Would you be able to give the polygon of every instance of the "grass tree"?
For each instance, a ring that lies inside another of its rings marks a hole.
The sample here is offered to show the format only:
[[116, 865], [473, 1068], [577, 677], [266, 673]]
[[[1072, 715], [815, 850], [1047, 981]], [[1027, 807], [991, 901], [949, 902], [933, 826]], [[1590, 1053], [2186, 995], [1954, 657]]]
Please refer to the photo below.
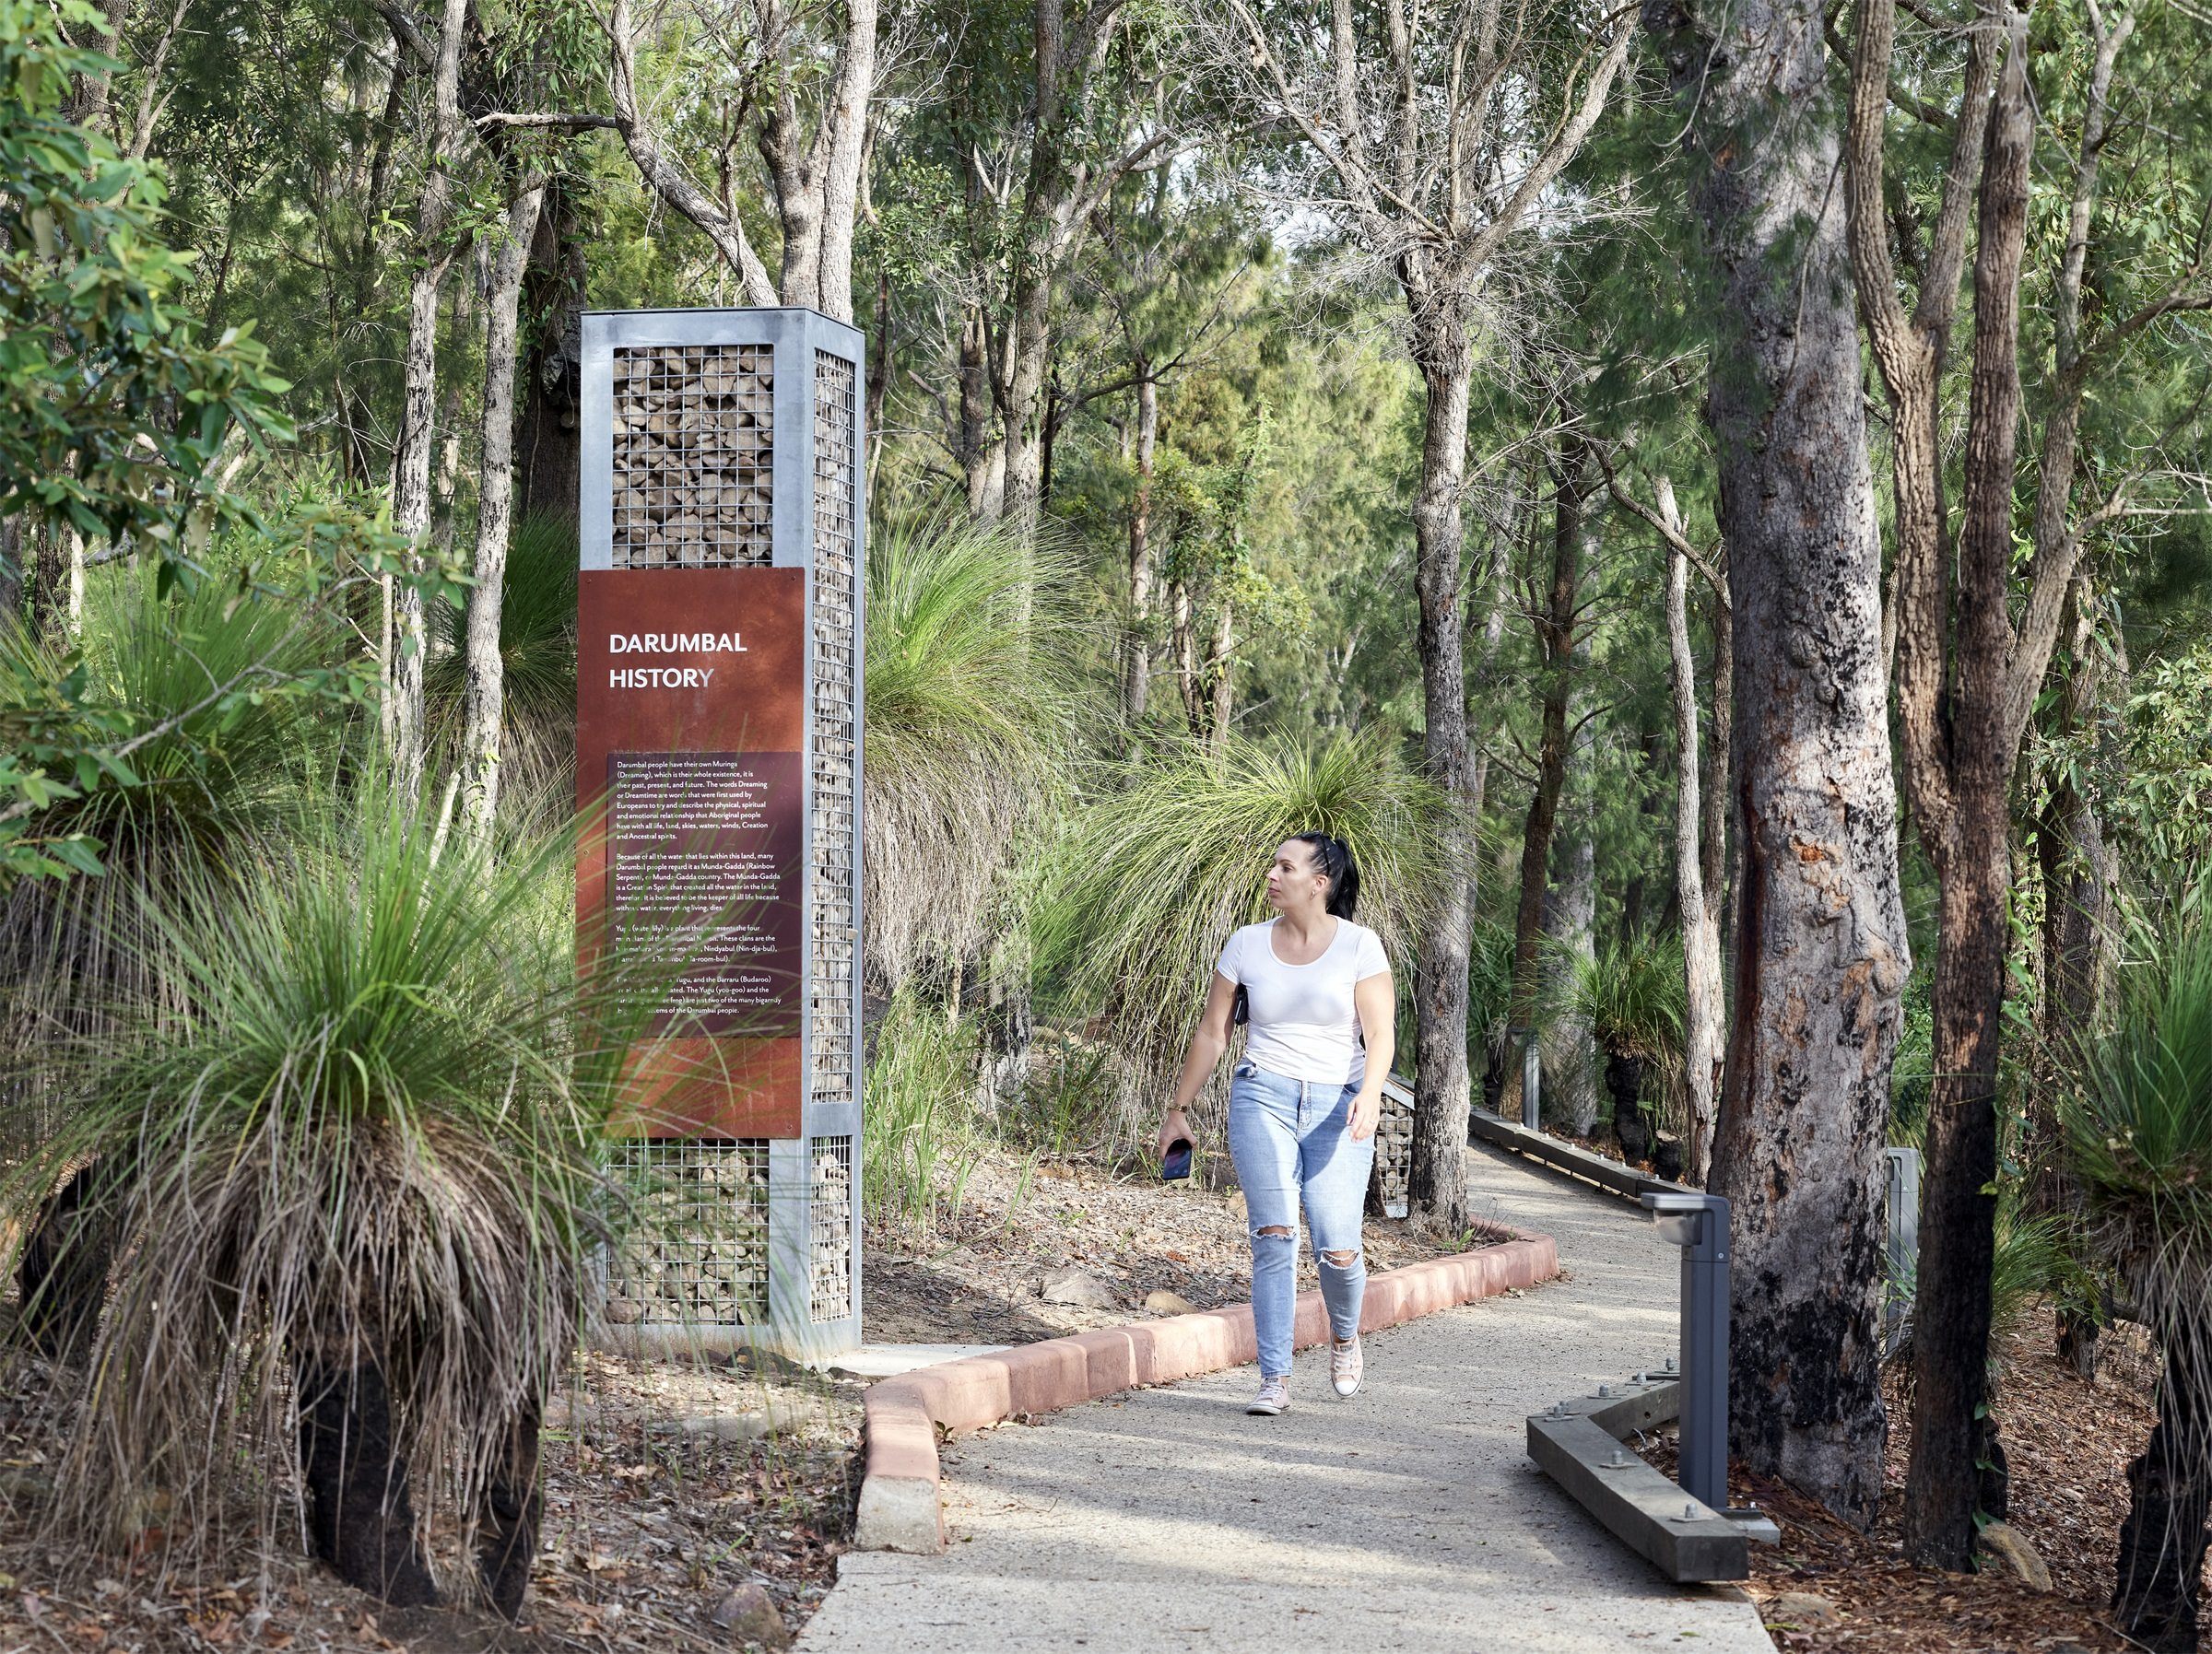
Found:
[[240, 602], [232, 581], [209, 580], [163, 593], [154, 569], [96, 569], [88, 584], [80, 651], [59, 658], [23, 628], [0, 622], [0, 675], [21, 698], [0, 716], [27, 720], [40, 703], [50, 720], [73, 702], [108, 745], [134, 746], [127, 762], [134, 785], [66, 790], [27, 822], [34, 839], [99, 845], [103, 875], [17, 880], [0, 894], [0, 1040], [27, 1062], [50, 1039], [102, 1027], [117, 998], [148, 983], [137, 891], [214, 875], [252, 860], [243, 846], [284, 822], [298, 806], [300, 744], [318, 727], [343, 727], [343, 713], [276, 692], [230, 704], [209, 701], [211, 686], [264, 682], [272, 687], [334, 672], [341, 653], [335, 617], [304, 603]]
[[989, 941], [994, 898], [1027, 833], [1046, 816], [1062, 790], [1080, 700], [1075, 637], [1052, 596], [1065, 572], [1050, 551], [1035, 553], [1012, 526], [938, 516], [878, 525], [868, 551], [865, 652], [865, 964], [874, 985], [891, 992], [924, 962], [964, 970]]
[[2167, 1654], [2194, 1650], [2212, 1492], [2212, 927], [2200, 915], [2121, 982], [2113, 1026], [2102, 1036], [2065, 1050], [2071, 1084], [2061, 1115], [2085, 1205], [2086, 1233], [2095, 1252], [2149, 1318], [2165, 1355], [2155, 1427], [2127, 1472], [2132, 1505], [2119, 1537], [2113, 1604], [2118, 1628], [2139, 1645]]
[[[1640, 1104], [1647, 1074], [1655, 1066], [1665, 1074], [1679, 1067], [1683, 1058], [1686, 1016], [1685, 973], [1680, 939], [1670, 936], [1614, 942], [1589, 958], [1578, 959], [1565, 995], [1569, 1008], [1587, 1022], [1606, 1060], [1606, 1083], [1613, 1100], [1615, 1131], [1629, 1159], [1641, 1159], [1649, 1142]], [[1662, 1175], [1680, 1176], [1680, 1166]]]
[[1232, 737], [1218, 752], [1192, 745], [1137, 764], [1124, 785], [1099, 796], [1077, 817], [1054, 851], [1035, 921], [1038, 970], [1072, 1013], [1103, 1016], [1138, 1075], [1133, 1090], [1144, 1098], [1165, 1092], [1204, 1003], [1207, 975], [1233, 928], [1266, 918], [1265, 876], [1271, 854], [1287, 837], [1304, 830], [1326, 831], [1348, 843], [1362, 872], [1359, 921], [1376, 928], [1401, 979], [1409, 969], [1441, 888], [1458, 869], [1441, 793], [1406, 761], [1394, 738], [1383, 733], [1336, 733], [1307, 749], [1287, 740], [1261, 743]]
[[[102, 1546], [159, 1526], [185, 1557], [224, 1555], [242, 1537], [270, 1551], [299, 1528], [285, 1491], [297, 1484], [312, 1547], [351, 1583], [396, 1603], [430, 1601], [436, 1589], [418, 1539], [441, 1518], [477, 1545], [483, 1594], [510, 1615], [518, 1610], [535, 1547], [538, 1407], [579, 1330], [589, 1254], [611, 1214], [597, 1161], [602, 1127], [616, 1098], [622, 1033], [595, 1014], [638, 996], [576, 1000], [561, 841], [491, 864], [457, 846], [439, 858], [429, 828], [390, 794], [337, 792], [322, 815], [263, 847], [252, 880], [186, 875], [145, 896], [147, 946], [162, 986], [120, 1029], [74, 1049], [54, 1075], [69, 1107], [4, 1185], [15, 1233], [43, 1207], [23, 1252], [27, 1323], [56, 1356], [84, 1358], [56, 1368], [52, 1398], [66, 1443], [52, 1517], [57, 1540]], [[48, 1192], [69, 1178], [58, 1212]]]

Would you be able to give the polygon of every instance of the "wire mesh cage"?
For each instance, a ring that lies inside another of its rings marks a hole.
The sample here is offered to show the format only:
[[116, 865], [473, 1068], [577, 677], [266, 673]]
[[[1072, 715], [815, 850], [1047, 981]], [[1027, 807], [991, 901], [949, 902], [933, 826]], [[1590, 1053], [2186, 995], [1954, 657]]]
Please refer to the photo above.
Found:
[[853, 1186], [851, 1136], [841, 1135], [816, 1139], [812, 1144], [808, 1206], [810, 1283], [810, 1320], [817, 1323], [840, 1321], [852, 1315], [852, 1261], [853, 1246]]
[[1375, 1136], [1376, 1147], [1371, 1180], [1371, 1204], [1387, 1217], [1403, 1218], [1408, 1214], [1414, 1129], [1414, 1108], [1412, 1096], [1393, 1084], [1384, 1087]]
[[[650, 579], [657, 569], [805, 569], [803, 744], [804, 854], [794, 878], [804, 901], [803, 957], [795, 980], [797, 1083], [789, 1120], [753, 1139], [751, 1118], [735, 1120], [724, 1139], [625, 1143], [615, 1155], [643, 1221], [633, 1242], [608, 1261], [609, 1320], [638, 1328], [680, 1327], [691, 1344], [764, 1343], [811, 1355], [859, 1343], [861, 1219], [854, 1159], [861, 1147], [859, 1009], [862, 563], [862, 338], [856, 330], [805, 310], [594, 312], [582, 323], [582, 568]], [[702, 731], [688, 713], [677, 744]], [[608, 748], [609, 774], [620, 769], [623, 751]]]
[[770, 1153], [767, 1140], [724, 1143], [632, 1140], [613, 1145], [609, 1173], [624, 1206], [618, 1221], [625, 1237], [610, 1261], [607, 1284], [608, 1317], [619, 1325], [709, 1323], [752, 1327], [766, 1324], [770, 1314]]
[[618, 568], [766, 566], [772, 560], [774, 353], [764, 345], [617, 347], [612, 359], [613, 566]]
[[813, 682], [811, 779], [815, 832], [812, 881], [811, 1071], [816, 1093], [848, 1097], [853, 1090], [856, 889], [853, 863], [857, 707], [854, 680], [855, 582], [853, 517], [854, 364], [826, 351], [816, 352], [815, 471], [810, 643]]

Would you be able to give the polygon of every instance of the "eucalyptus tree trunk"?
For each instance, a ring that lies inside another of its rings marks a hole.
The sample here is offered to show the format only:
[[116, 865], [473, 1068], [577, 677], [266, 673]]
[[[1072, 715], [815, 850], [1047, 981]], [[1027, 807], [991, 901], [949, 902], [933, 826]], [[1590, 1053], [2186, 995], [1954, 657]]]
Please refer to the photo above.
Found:
[[[1910, 321], [1891, 291], [1886, 233], [1879, 222], [1882, 111], [1887, 108], [1891, 0], [1868, 0], [1854, 68], [1851, 180], [1853, 257], [1877, 360], [1899, 417], [1896, 641], [1905, 769], [1922, 839], [1939, 877], [1939, 937], [1915, 1311], [1913, 1429], [1903, 1522], [1906, 1553], [1920, 1563], [1962, 1570], [1972, 1566], [1981, 1460], [1996, 1457], [1986, 1403], [1998, 1147], [1996, 1096], [2009, 931], [2009, 788], [2023, 727], [2010, 721], [2016, 645], [2009, 612], [2015, 456], [2022, 401], [2017, 333], [2032, 143], [2020, 20], [2007, 9], [2001, 19], [2010, 36], [1984, 122], [1974, 119], [2001, 39], [1997, 18], [1985, 18], [1971, 50], [1943, 210], [1931, 242], [1928, 281]], [[1964, 239], [1964, 204], [1975, 164], [1981, 169], [1964, 509], [1957, 553], [1946, 549], [1934, 400]], [[2049, 650], [2032, 666], [2039, 683]]]
[[1136, 363], [1135, 453], [1135, 480], [1130, 513], [1129, 545], [1130, 615], [1124, 688], [1124, 719], [1133, 733], [1146, 716], [1150, 675], [1152, 561], [1150, 526], [1159, 420], [1158, 382], [1147, 361]]
[[1213, 677], [1208, 742], [1216, 754], [1225, 753], [1232, 726], [1234, 703], [1234, 604], [1226, 591], [1219, 597], [1210, 665]]
[[[2093, 1026], [2102, 997], [2113, 941], [2113, 898], [2118, 872], [2094, 804], [2075, 786], [2073, 764], [2059, 764], [2046, 775], [2047, 798], [2036, 828], [2039, 869], [2044, 897], [2041, 937], [2045, 985], [2040, 1003], [2041, 1037], [2050, 1051], [2064, 1053], [2077, 1043]], [[2096, 720], [2105, 700], [2105, 657], [2096, 646], [2088, 581], [2077, 576], [2069, 605], [2071, 666], [2050, 714], [2046, 738], [2069, 743]]]
[[[394, 459], [394, 528], [419, 546], [430, 529], [432, 458], [436, 438], [436, 346], [441, 289], [454, 250], [450, 243], [455, 185], [451, 168], [465, 134], [458, 101], [460, 57], [468, 0], [445, 0], [433, 65], [433, 121], [428, 142], [432, 158], [418, 204], [416, 229], [416, 268], [409, 287], [408, 323], [403, 370], [405, 391], [398, 444]], [[385, 663], [389, 690], [393, 769], [397, 792], [410, 806], [419, 798], [424, 761], [424, 676], [427, 633], [420, 588], [403, 581], [394, 591], [390, 657]]]
[[[758, 145], [771, 182], [782, 235], [779, 296], [784, 305], [804, 306], [847, 323], [853, 322], [853, 242], [870, 104], [876, 77], [879, 13], [877, 0], [844, 0], [832, 77], [811, 133], [804, 131], [795, 89], [801, 79], [787, 65], [766, 96]], [[797, 56], [794, 15], [775, 0], [762, 6], [770, 34], [784, 56]]]
[[[1570, 986], [1578, 964], [1586, 965], [1594, 957], [1596, 881], [1587, 774], [1587, 741], [1576, 741], [1573, 828], [1559, 855], [1559, 876], [1546, 908], [1546, 933], [1555, 948], [1551, 967], [1563, 986]], [[1600, 1084], [1592, 1021], [1580, 1012], [1570, 1008], [1554, 1018], [1542, 1041], [1545, 1078], [1542, 1099], [1547, 1112], [1563, 1120], [1573, 1133], [1586, 1136], [1596, 1125], [1600, 1103]]]
[[581, 317], [586, 298], [582, 237], [576, 215], [576, 186], [557, 177], [547, 183], [523, 288], [523, 311], [538, 319], [532, 330], [532, 347], [524, 364], [516, 446], [518, 510], [521, 515], [575, 520], [580, 507], [581, 457]]
[[1899, 889], [1895, 811], [1879, 636], [1881, 566], [1837, 171], [1841, 163], [1817, 0], [1643, 0], [1685, 115], [1694, 209], [1717, 289], [1707, 418], [1715, 435], [1734, 621], [1737, 815], [1742, 842], [1731, 1036], [1711, 1186], [1733, 1202], [1734, 1249], [1732, 1443], [1758, 1472], [1786, 1478], [1856, 1525], [1871, 1522], [1880, 1496], [1886, 1421], [1879, 1386], [1880, 1179], [1888, 1083], [1909, 955]]
[[507, 236], [495, 259], [487, 325], [478, 522], [473, 574], [476, 583], [466, 609], [462, 772], [464, 828], [479, 849], [488, 845], [497, 814], [504, 713], [501, 609], [514, 492], [515, 381], [519, 304], [525, 269], [545, 194], [543, 181], [531, 181], [518, 193], [508, 212]]
[[1201, 730], [1194, 642], [1191, 600], [1187, 582], [1179, 576], [1171, 580], [1169, 592], [1171, 648], [1175, 664], [1177, 685], [1187, 727], [1194, 735]]
[[[1456, 293], [1446, 292], [1414, 300], [1415, 354], [1427, 391], [1420, 488], [1414, 510], [1426, 768], [1456, 820], [1470, 824], [1471, 788], [1460, 603], [1464, 528], [1462, 504], [1474, 355]], [[1471, 935], [1471, 881], [1458, 858], [1441, 875], [1414, 964], [1416, 1057], [1421, 1100], [1417, 1109], [1409, 1181], [1409, 1203], [1452, 1231], [1465, 1227], [1467, 1213], [1465, 1160], [1470, 1089], [1467, 1053], [1468, 979]]]
[[1734, 795], [1734, 622], [1724, 578], [1716, 586], [1707, 613], [1713, 640], [1712, 695], [1712, 730], [1707, 756], [1702, 798], [1703, 818], [1700, 828], [1700, 859], [1703, 883], [1711, 910], [1717, 919], [1716, 930], [1724, 941], [1733, 935], [1734, 843], [1729, 829]]
[[[1544, 671], [1535, 787], [1524, 824], [1509, 1021], [1521, 1041], [1533, 1038], [1541, 984], [1540, 952], [1551, 849], [1569, 758], [1569, 712], [1573, 683], [1573, 657], [1584, 534], [1584, 476], [1590, 458], [1588, 445], [1571, 431], [1553, 474], [1553, 561], [1547, 607], [1534, 619]], [[1517, 1047], [1510, 1050], [1500, 1107], [1511, 1116], [1522, 1109], [1522, 1065]]]
[[[1688, 626], [1688, 558], [1682, 550], [1669, 546], [1666, 609], [1677, 765], [1675, 857], [1678, 908], [1686, 971], [1684, 1055], [1689, 1120], [1687, 1168], [1691, 1183], [1703, 1187], [1710, 1174], [1722, 1021], [1721, 956], [1717, 920], [1707, 901], [1701, 841], [1702, 806], [1695, 660]], [[1680, 518], [1670, 480], [1662, 477], [1657, 486], [1660, 512], [1679, 526]]]
[[958, 372], [959, 394], [957, 453], [965, 476], [970, 518], [977, 522], [995, 521], [1003, 509], [1005, 449], [1003, 440], [993, 440], [988, 325], [980, 310], [971, 306], [964, 314], [959, 339]]

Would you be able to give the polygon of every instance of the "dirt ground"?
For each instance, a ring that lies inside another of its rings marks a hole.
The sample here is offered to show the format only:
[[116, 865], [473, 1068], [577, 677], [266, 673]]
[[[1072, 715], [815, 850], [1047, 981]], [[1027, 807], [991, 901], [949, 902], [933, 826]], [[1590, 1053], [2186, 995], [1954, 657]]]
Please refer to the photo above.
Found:
[[[1967, 1577], [1912, 1566], [1900, 1554], [1898, 1518], [1910, 1439], [1908, 1374], [1894, 1363], [1886, 1387], [1891, 1419], [1883, 1516], [1871, 1534], [1859, 1535], [1794, 1492], [1735, 1467], [1731, 1479], [1737, 1502], [1752, 1497], [1777, 1518], [1785, 1535], [1780, 1548], [1754, 1546], [1751, 1593], [1763, 1602], [1777, 1648], [1788, 1651], [1873, 1650], [1882, 1654], [2076, 1654], [2079, 1649], [2119, 1654], [2135, 1647], [2108, 1623], [2117, 1535], [2129, 1501], [2124, 1472], [2151, 1428], [2155, 1362], [2140, 1330], [2116, 1329], [2095, 1383], [2085, 1383], [2055, 1357], [2051, 1316], [2032, 1313], [2006, 1343], [1995, 1408], [2009, 1470], [2009, 1521], [2048, 1565], [2053, 1587], [2048, 1594], [2031, 1589], [2001, 1563]], [[1775, 1604], [1783, 1592], [1811, 1592], [1832, 1602], [1841, 1617], [1828, 1624]]]
[[[864, 1270], [864, 1319], [870, 1342], [1015, 1343], [1179, 1311], [1146, 1309], [1146, 1297], [1164, 1289], [1201, 1310], [1241, 1302], [1249, 1295], [1250, 1267], [1242, 1196], [1085, 1164], [1040, 1163], [1032, 1169], [1007, 1156], [989, 1154], [975, 1163], [959, 1210], [921, 1229], [873, 1231]], [[1369, 1218], [1365, 1232], [1370, 1271], [1391, 1268], [1455, 1249], [1406, 1220]], [[1088, 1308], [1042, 1300], [1044, 1278], [1072, 1267], [1089, 1274], [1114, 1293], [1117, 1308]], [[1310, 1247], [1300, 1237], [1300, 1286], [1317, 1284]], [[1470, 1239], [1485, 1243], [1501, 1233], [1487, 1221]]]
[[[232, 1574], [159, 1554], [72, 1560], [48, 1548], [38, 1524], [53, 1444], [37, 1437], [37, 1369], [26, 1368], [0, 1406], [0, 1651], [65, 1648], [75, 1654], [183, 1649], [468, 1654], [496, 1647], [556, 1650], [749, 1647], [712, 1618], [733, 1588], [759, 1585], [788, 1628], [803, 1624], [832, 1580], [834, 1558], [850, 1527], [860, 1390], [797, 1368], [759, 1372], [732, 1364], [648, 1362], [589, 1354], [548, 1408], [546, 1433], [545, 1523], [522, 1624], [514, 1627], [465, 1607], [392, 1611], [299, 1555], [259, 1577], [248, 1563]], [[452, 1534], [430, 1535], [442, 1585], [458, 1570]]]
[[[771, 1647], [716, 1620], [732, 1591], [758, 1586], [790, 1635], [803, 1625], [828, 1589], [851, 1530], [863, 1385], [778, 1361], [644, 1360], [594, 1353], [580, 1356], [546, 1417], [545, 1527], [521, 1625], [512, 1627], [465, 1607], [394, 1612], [297, 1554], [262, 1575], [248, 1564], [193, 1566], [193, 1558], [159, 1554], [71, 1559], [50, 1548], [40, 1525], [58, 1445], [43, 1433], [38, 1403], [52, 1381], [29, 1363], [0, 1378], [0, 1654], [167, 1654], [171, 1649], [313, 1654], [479, 1654], [488, 1648], [622, 1651]], [[1241, 1199], [1080, 1164], [1041, 1164], [984, 1147], [968, 1164], [959, 1205], [925, 1226], [873, 1226], [864, 1280], [865, 1321], [871, 1342], [1018, 1343], [1174, 1310], [1146, 1308], [1145, 1296], [1162, 1288], [1202, 1308], [1241, 1300], [1250, 1271]], [[1370, 1267], [1389, 1268], [1443, 1249], [1427, 1234], [1402, 1222], [1370, 1221]], [[1116, 1296], [1116, 1308], [1081, 1308], [1041, 1301], [1042, 1278], [1072, 1267], [1091, 1274]], [[465, 1576], [452, 1533], [430, 1534], [441, 1582]]]

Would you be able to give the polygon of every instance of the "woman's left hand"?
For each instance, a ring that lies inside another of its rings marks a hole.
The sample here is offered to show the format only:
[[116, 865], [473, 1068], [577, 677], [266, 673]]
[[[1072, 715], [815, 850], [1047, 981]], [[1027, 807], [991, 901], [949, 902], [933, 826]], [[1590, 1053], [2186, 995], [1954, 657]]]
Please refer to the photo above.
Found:
[[1348, 1130], [1352, 1141], [1364, 1141], [1373, 1133], [1378, 1124], [1380, 1112], [1380, 1093], [1362, 1090], [1355, 1098], [1350, 1111]]

